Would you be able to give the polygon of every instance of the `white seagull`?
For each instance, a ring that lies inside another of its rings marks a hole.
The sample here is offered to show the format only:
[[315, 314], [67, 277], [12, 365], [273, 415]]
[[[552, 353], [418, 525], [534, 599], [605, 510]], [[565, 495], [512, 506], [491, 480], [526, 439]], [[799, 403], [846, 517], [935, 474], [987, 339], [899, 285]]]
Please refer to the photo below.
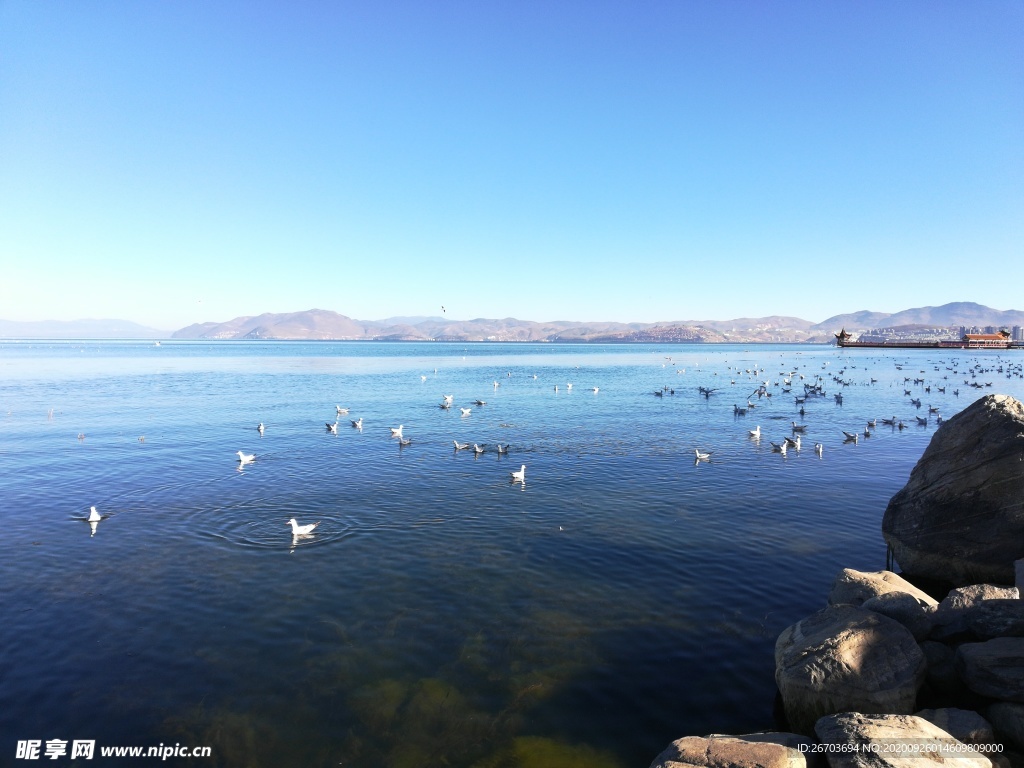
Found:
[[451, 405], [453, 401], [453, 395], [443, 395], [443, 402], [448, 405]]
[[320, 524], [320, 520], [312, 524], [302, 525], [298, 524], [295, 518], [292, 518], [288, 521], [291, 526], [293, 536], [307, 535], [313, 532], [313, 530]]
[[237, 452], [239, 464], [244, 464], [242, 465], [255, 461], [255, 454], [245, 454], [240, 450]]
[[461, 408], [460, 406], [461, 415], [464, 417], [471, 415], [473, 409], [469, 408]]
[[263, 435], [265, 430], [264, 423], [260, 422], [257, 427], [258, 432], [262, 435]]
[[352, 427], [361, 430], [363, 425], [363, 418], [361, 417], [357, 420], [351, 420]]
[[344, 408], [339, 405], [336, 405], [336, 411], [337, 415], [346, 415], [350, 412], [348, 408]]
[[592, 391], [595, 393], [597, 393], [599, 392], [599, 388], [595, 386], [596, 387], [592, 387]]
[[497, 446], [497, 454], [508, 454], [508, 445], [503, 445], [499, 443]]
[[759, 439], [761, 435], [759, 424], [754, 430], [748, 430], [750, 437], [757, 439]]
[[770, 442], [773, 452], [778, 452], [785, 456], [787, 452], [787, 446], [785, 442], [781, 444]]
[[474, 454], [481, 454], [485, 452], [484, 448], [475, 443], [474, 443], [472, 447], [473, 447]]
[[337, 434], [338, 421], [331, 423], [326, 423], [326, 430], [333, 434]]
[[93, 523], [101, 521], [102, 517], [98, 512], [95, 506], [91, 506], [89, 516], [87, 522]]
[[823, 449], [823, 444], [819, 443], [818, 443], [816, 444], [815, 445], [815, 452], [820, 459], [822, 457]]
[[402, 448], [411, 444], [411, 439], [402, 437], [399, 440], [399, 444]]
[[526, 467], [524, 463], [518, 471], [510, 472], [510, 482], [516, 482], [525, 483], [525, 471]]
[[402, 430], [404, 425], [399, 425], [399, 428], [390, 428], [392, 438], [393, 437], [403, 438]]
[[467, 449], [470, 447], [470, 443], [460, 443], [454, 439], [453, 441], [454, 447], [456, 451]]
[[713, 453], [711, 452], [704, 452], [702, 453], [699, 449], [695, 449], [695, 455], [697, 461], [708, 461]]

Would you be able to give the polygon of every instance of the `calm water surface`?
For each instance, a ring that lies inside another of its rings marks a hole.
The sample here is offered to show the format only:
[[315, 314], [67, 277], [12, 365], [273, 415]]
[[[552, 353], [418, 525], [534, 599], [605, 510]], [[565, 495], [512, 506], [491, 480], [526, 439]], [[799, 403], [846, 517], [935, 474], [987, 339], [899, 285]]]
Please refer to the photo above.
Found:
[[[887, 501], [902, 485], [937, 427], [934, 414], [923, 427], [905, 389], [947, 418], [988, 392], [1023, 395], [1019, 352], [885, 351], [793, 346], [274, 343], [28, 342], [0, 342], [0, 485], [5, 535], [0, 540], [0, 763], [11, 764], [19, 739], [87, 739], [102, 745], [210, 745], [213, 758], [167, 764], [216, 766], [646, 766], [674, 737], [772, 727], [774, 639], [783, 628], [821, 606], [830, 581], [841, 567], [877, 570], [886, 562], [879, 524]], [[808, 425], [801, 452], [772, 453], [794, 420]], [[733, 413], [764, 380], [774, 396], [740, 417]], [[821, 375], [827, 396], [808, 399], [801, 417], [793, 396]], [[286, 520], [322, 523], [312, 537], [294, 540]], [[870, 417], [880, 422], [871, 438], [844, 444], [842, 430], [862, 432]], [[486, 445], [483, 455], [453, 450], [453, 440]], [[93, 536], [85, 519], [92, 504], [104, 515]], [[402, 449], [388, 431], [400, 423], [412, 443]], [[526, 464], [526, 484], [510, 484], [509, 472]], [[894, 414], [909, 424], [902, 432], [880, 424]], [[336, 404], [351, 409], [330, 435]], [[694, 448], [714, 452], [710, 462], [695, 463]], [[791, 393], [783, 393], [783, 372], [794, 372]], [[258, 458], [239, 469], [238, 449]], [[452, 411], [437, 407], [445, 394], [455, 395]]]

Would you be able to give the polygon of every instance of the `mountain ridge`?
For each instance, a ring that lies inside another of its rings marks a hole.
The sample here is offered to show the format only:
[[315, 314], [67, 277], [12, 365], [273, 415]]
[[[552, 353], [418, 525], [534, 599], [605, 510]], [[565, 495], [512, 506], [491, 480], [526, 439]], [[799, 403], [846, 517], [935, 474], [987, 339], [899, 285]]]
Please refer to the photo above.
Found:
[[332, 310], [314, 309], [295, 312], [238, 316], [225, 322], [207, 321], [193, 324], [170, 333], [128, 321], [109, 319], [88, 319], [73, 321], [0, 321], [0, 338], [51, 339], [130, 338], [151, 339], [250, 339], [422, 341], [430, 340], [471, 341], [629, 342], [650, 341], [729, 342], [750, 343], [767, 342], [828, 343], [841, 327], [852, 333], [894, 327], [1024, 326], [1024, 310], [999, 310], [972, 302], [954, 302], [943, 305], [913, 308], [890, 313], [865, 310], [835, 315], [819, 323], [784, 315], [736, 318], [731, 320], [668, 320], [650, 323], [606, 321], [529, 321], [512, 317], [454, 320], [446, 317], [396, 316], [374, 321], [357, 320]]
[[649, 323], [626, 323], [610, 321], [531, 321], [508, 317], [499, 319], [477, 318], [462, 321], [439, 318], [398, 317], [380, 321], [360, 321], [330, 310], [313, 309], [302, 312], [244, 316], [222, 323], [198, 323], [176, 331], [171, 338], [246, 339], [426, 340], [475, 341], [620, 342], [653, 341], [726, 342], [787, 342], [826, 343], [841, 328], [854, 332], [883, 327], [914, 325], [932, 327], [987, 325], [1005, 326], [1024, 325], [1024, 312], [1017, 310], [998, 310], [971, 302], [956, 302], [936, 307], [922, 307], [887, 313], [866, 310], [838, 315], [817, 323], [795, 317], [776, 315], [758, 318], [738, 318], [731, 320], [692, 320]]

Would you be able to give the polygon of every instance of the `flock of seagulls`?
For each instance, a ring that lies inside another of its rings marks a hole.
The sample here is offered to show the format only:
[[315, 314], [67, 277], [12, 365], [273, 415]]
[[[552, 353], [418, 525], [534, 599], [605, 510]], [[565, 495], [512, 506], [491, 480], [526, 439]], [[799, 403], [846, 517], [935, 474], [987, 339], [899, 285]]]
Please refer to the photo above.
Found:
[[[743, 404], [732, 403], [733, 417], [744, 417], [763, 406], [772, 406], [774, 396], [790, 394], [801, 418], [805, 416], [810, 402], [829, 396], [836, 407], [844, 406], [844, 392], [827, 392], [826, 387], [836, 386], [844, 389], [854, 385], [875, 386], [879, 379], [871, 375], [866, 381], [848, 373], [859, 366], [866, 368], [873, 363], [892, 362], [891, 359], [867, 360], [862, 358], [843, 360], [843, 367], [834, 373], [829, 372], [830, 360], [822, 364], [823, 373], [811, 373], [796, 367], [779, 372], [777, 376], [770, 376], [764, 367], [744, 368], [729, 366], [726, 373], [730, 386], [742, 385], [745, 379], [755, 385]], [[965, 372], [972, 378], [964, 380], [964, 384], [975, 388], [992, 387], [992, 382], [971, 382], [983, 373], [1000, 373], [1010, 377], [1024, 378], [1024, 365], [1004, 363], [1000, 359], [995, 365], [985, 366], [979, 362], [964, 370], [956, 360], [933, 365], [933, 373], [940, 373], [944, 382], [950, 375], [941, 371], [940, 364], [955, 375]], [[943, 424], [940, 405], [928, 404], [925, 415], [914, 415], [913, 419], [883, 418], [881, 424], [903, 432], [911, 422], [921, 427]], [[790, 452], [800, 453], [802, 446], [801, 436], [807, 433], [809, 424], [790, 420], [791, 435], [783, 436], [780, 442], [769, 441], [771, 452], [786, 456]], [[922, 398], [913, 396], [912, 386], [921, 386], [926, 393], [946, 394], [945, 384], [930, 383], [923, 376], [903, 378], [903, 393], [914, 408], [922, 409]], [[853, 431], [841, 430], [844, 444], [858, 444], [874, 435], [878, 419], [870, 418], [862, 430]], [[708, 402], [725, 391], [725, 386], [714, 387], [701, 385], [697, 387], [698, 397]], [[695, 464], [710, 461], [713, 451], [695, 447]], [[655, 396], [675, 395], [679, 388], [665, 385], [654, 390]], [[756, 443], [762, 438], [762, 426], [747, 430], [748, 437]], [[818, 458], [823, 458], [824, 444], [816, 441], [814, 451]], [[912, 363], [895, 363], [897, 371]], [[676, 375], [686, 374], [686, 369], [678, 368]], [[957, 398], [960, 393], [955, 388], [951, 394]]]
[[[293, 517], [287, 522], [291, 527], [293, 539], [310, 538], [321, 521], [302, 525]], [[482, 444], [453, 441], [455, 452], [472, 449], [473, 453], [478, 456], [486, 452], [486, 448]], [[389, 427], [390, 436], [398, 441], [399, 445], [403, 447], [411, 445], [412, 440], [404, 435], [404, 424], [400, 424], [396, 427]], [[336, 435], [341, 416], [349, 414], [349, 408], [335, 405], [336, 417], [335, 422], [326, 422], [326, 431]], [[255, 461], [257, 456], [240, 450], [236, 452], [239, 471]], [[525, 477], [526, 465], [522, 464], [519, 470], [509, 472], [509, 483], [525, 485]], [[440, 407], [447, 410], [451, 408], [454, 402], [454, 395], [443, 395]], [[92, 511], [88, 519], [95, 533], [95, 525], [101, 519], [93, 506]], [[510, 445], [498, 443], [495, 451], [500, 455], [508, 455]], [[353, 428], [361, 431], [363, 427], [363, 417], [350, 421]], [[256, 428], [262, 438], [265, 434], [267, 426], [261, 421]], [[461, 416], [466, 418], [472, 414], [472, 408], [460, 408]], [[486, 406], [486, 401], [479, 399], [472, 401], [476, 407]], [[500, 386], [500, 382], [494, 381], [494, 388]], [[592, 391], [596, 393], [599, 389], [593, 386]], [[421, 376], [421, 380], [425, 381], [427, 376]]]
[[[824, 372], [812, 373], [797, 366], [770, 376], [764, 367], [744, 368], [728, 366], [725, 374], [730, 386], [744, 385], [744, 379], [755, 384], [742, 405], [732, 404], [733, 415], [738, 418], [772, 405], [772, 398], [787, 394], [793, 399], [793, 405], [803, 420], [812, 401], [827, 399], [826, 387], [877, 386], [879, 380], [873, 376], [866, 378], [851, 373], [859, 366], [866, 370], [871, 363], [892, 362], [888, 357], [878, 361], [853, 358], [840, 361], [844, 364], [834, 373], [828, 370], [831, 362], [827, 361], [821, 365]], [[954, 360], [933, 365], [933, 373], [940, 374], [942, 382], [947, 382], [950, 376], [965, 376], [963, 385], [978, 389], [992, 386], [992, 381], [978, 382], [979, 375], [999, 373], [1024, 379], [1024, 366], [1005, 363], [1001, 361], [985, 366], [979, 362], [966, 368]], [[927, 381], [924, 376], [904, 376], [902, 382], [896, 379], [892, 386], [899, 386], [909, 405], [916, 409], [924, 408], [922, 397], [914, 397], [914, 387], [920, 387], [926, 394], [946, 395], [948, 384]], [[800, 453], [803, 447], [802, 439], [809, 431], [817, 431], [814, 425], [790, 419], [790, 434], [783, 436], [779, 442], [769, 441], [771, 452], [787, 456], [789, 452]], [[924, 428], [933, 421], [938, 425], [942, 423], [941, 407], [928, 402], [924, 415], [913, 414], [913, 419], [902, 420], [895, 415], [880, 420], [882, 426], [901, 431], [907, 428], [908, 421]], [[844, 444], [856, 444], [871, 437], [879, 422], [878, 418], [869, 418], [863, 430], [842, 431]], [[288, 521], [294, 537], [311, 537], [321, 521], [303, 524], [293, 518]], [[709, 404], [726, 389], [724, 384], [720, 387], [698, 386], [697, 398]], [[454, 452], [471, 450], [476, 457], [487, 451], [486, 444], [453, 440]], [[349, 408], [335, 405], [335, 421], [324, 424], [328, 433], [337, 434], [341, 416], [349, 415]], [[389, 428], [390, 436], [403, 448], [413, 441], [404, 434], [404, 424]], [[697, 446], [694, 450], [694, 464], [710, 463], [715, 451]], [[236, 454], [239, 471], [256, 461], [257, 455], [238, 450]], [[104, 518], [93, 505], [86, 519], [94, 536], [98, 525]], [[509, 483], [525, 486], [526, 465], [522, 464], [519, 470], [509, 472]], [[747, 431], [748, 438], [756, 444], [763, 437], [762, 428], [759, 424]], [[448, 411], [454, 406], [454, 394], [444, 394], [439, 407]], [[655, 396], [675, 395], [677, 388], [666, 385], [654, 390]], [[844, 405], [843, 392], [832, 392], [832, 402], [837, 409]], [[510, 445], [498, 443], [495, 449], [499, 455], [508, 455]], [[824, 443], [816, 442], [813, 449], [819, 459], [823, 457]], [[473, 407], [458, 407], [462, 418], [471, 417]], [[350, 420], [352, 427], [361, 431], [365, 422], [360, 418]], [[262, 421], [255, 427], [262, 438], [266, 432], [266, 425]], [[486, 400], [478, 399], [471, 402], [477, 409], [486, 406]], [[912, 363], [895, 363], [898, 372]], [[960, 391], [954, 387], [950, 395], [959, 397]], [[687, 369], [678, 368], [675, 374], [684, 375]], [[564, 386], [570, 392], [574, 385], [570, 382]], [[594, 386], [588, 389], [596, 394], [600, 387]], [[495, 379], [493, 385], [496, 391], [501, 383]]]

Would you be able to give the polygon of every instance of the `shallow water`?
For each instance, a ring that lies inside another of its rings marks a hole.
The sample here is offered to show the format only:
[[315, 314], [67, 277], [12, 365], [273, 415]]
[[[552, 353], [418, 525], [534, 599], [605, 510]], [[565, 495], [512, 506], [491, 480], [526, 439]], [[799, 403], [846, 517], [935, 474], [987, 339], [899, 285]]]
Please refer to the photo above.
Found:
[[[883, 351], [804, 346], [286, 343], [260, 342], [0, 342], [0, 485], [6, 534], [1, 539], [0, 755], [12, 760], [18, 739], [89, 739], [100, 745], [202, 744], [214, 754], [196, 766], [418, 766], [645, 765], [673, 739], [685, 734], [739, 731], [772, 726], [774, 639], [783, 628], [821, 606], [829, 583], [841, 566], [877, 570], [886, 562], [879, 524], [887, 501], [904, 483], [936, 427], [917, 425], [905, 388], [948, 418], [982, 395], [999, 391], [1023, 397], [1019, 352]], [[801, 452], [772, 453], [795, 420], [808, 425]], [[819, 374], [829, 396], [808, 400], [801, 418], [792, 397]], [[732, 411], [766, 379], [774, 396], [740, 417]], [[321, 523], [312, 537], [292, 540], [287, 519]], [[842, 438], [877, 416], [880, 428], [855, 446]], [[387, 429], [400, 423], [413, 444], [401, 449]], [[486, 444], [485, 454], [453, 450], [452, 440]], [[782, 394], [780, 372], [796, 369], [792, 394]], [[91, 504], [104, 515], [94, 535], [85, 521]], [[880, 426], [893, 413], [910, 425], [902, 431]], [[527, 465], [526, 483], [509, 483], [509, 471]], [[351, 409], [332, 436], [336, 403]], [[711, 461], [695, 463], [694, 448], [713, 451]], [[455, 395], [452, 411], [438, 408], [443, 394]], [[238, 449], [258, 458], [239, 469]], [[759, 423], [764, 436], [755, 443], [746, 432]], [[698, 386], [718, 388], [708, 399]]]

